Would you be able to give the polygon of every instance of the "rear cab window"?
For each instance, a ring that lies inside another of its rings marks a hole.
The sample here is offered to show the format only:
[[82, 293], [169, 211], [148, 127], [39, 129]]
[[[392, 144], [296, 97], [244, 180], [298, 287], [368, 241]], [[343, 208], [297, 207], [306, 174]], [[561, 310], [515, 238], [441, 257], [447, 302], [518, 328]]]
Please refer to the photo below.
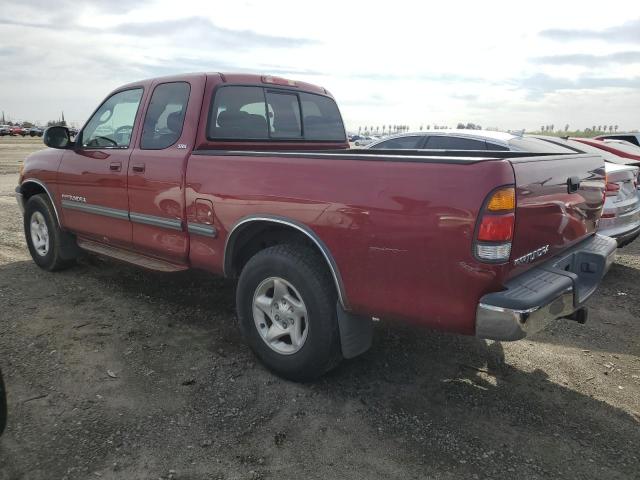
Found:
[[335, 101], [329, 97], [303, 92], [268, 87], [248, 86], [225, 86], [218, 87], [211, 103], [208, 119], [207, 136], [208, 140], [234, 140], [315, 141], [343, 142], [347, 140], [342, 120]]

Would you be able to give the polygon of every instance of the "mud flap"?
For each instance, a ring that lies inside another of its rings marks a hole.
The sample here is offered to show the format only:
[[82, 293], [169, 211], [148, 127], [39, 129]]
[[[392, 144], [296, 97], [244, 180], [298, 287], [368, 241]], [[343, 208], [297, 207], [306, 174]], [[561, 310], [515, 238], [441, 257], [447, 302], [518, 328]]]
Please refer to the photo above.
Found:
[[337, 315], [340, 335], [342, 355], [346, 359], [353, 358], [367, 351], [372, 346], [373, 330], [373, 322], [370, 317], [353, 315], [345, 311], [339, 303], [337, 305]]

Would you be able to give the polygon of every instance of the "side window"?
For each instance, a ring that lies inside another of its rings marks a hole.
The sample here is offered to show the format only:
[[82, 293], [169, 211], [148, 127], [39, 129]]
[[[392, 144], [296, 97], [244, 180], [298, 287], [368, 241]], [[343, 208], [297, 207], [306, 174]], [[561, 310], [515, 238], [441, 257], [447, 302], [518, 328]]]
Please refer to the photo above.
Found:
[[213, 104], [210, 110], [208, 128], [208, 136], [212, 138], [231, 139], [269, 139], [268, 135], [264, 94], [262, 88], [255, 87], [230, 86], [221, 88], [216, 92]]
[[113, 95], [105, 101], [91, 118], [82, 132], [81, 143], [83, 147], [92, 148], [127, 148], [130, 143], [133, 127], [143, 91], [141, 88], [119, 92]]
[[190, 92], [190, 85], [185, 82], [174, 82], [157, 85], [154, 90], [144, 119], [142, 137], [140, 145], [142, 149], [158, 150], [166, 148], [174, 144], [179, 138], [182, 132], [185, 115]]
[[269, 133], [272, 138], [301, 138], [302, 132], [300, 114], [300, 107], [297, 94], [270, 91], [266, 91], [266, 98], [269, 115]]
[[496, 151], [507, 151], [509, 150], [506, 146], [498, 144], [487, 142], [486, 141], [486, 146], [487, 150]]
[[418, 149], [423, 137], [417, 136], [408, 136], [406, 137], [401, 137], [390, 139], [375, 145], [371, 148], [378, 149]]
[[484, 141], [471, 139], [462, 137], [458, 137], [443, 135], [435, 135], [430, 137], [426, 145], [427, 149], [463, 150], [486, 150], [486, 145]]

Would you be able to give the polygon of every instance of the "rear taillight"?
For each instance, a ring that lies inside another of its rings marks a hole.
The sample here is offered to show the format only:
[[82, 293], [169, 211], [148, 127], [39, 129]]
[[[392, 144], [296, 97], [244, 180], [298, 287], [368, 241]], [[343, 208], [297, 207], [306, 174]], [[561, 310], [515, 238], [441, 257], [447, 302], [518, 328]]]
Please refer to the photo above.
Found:
[[475, 256], [482, 261], [496, 263], [506, 262], [510, 255], [515, 223], [515, 212], [516, 200], [514, 187], [501, 187], [489, 195], [479, 216], [474, 245]]

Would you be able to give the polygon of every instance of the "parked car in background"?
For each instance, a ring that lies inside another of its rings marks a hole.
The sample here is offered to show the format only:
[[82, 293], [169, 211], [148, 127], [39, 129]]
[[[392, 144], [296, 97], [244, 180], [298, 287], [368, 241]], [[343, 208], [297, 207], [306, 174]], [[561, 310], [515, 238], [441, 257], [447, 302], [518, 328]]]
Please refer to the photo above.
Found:
[[360, 136], [355, 142], [355, 146], [366, 146], [377, 140], [373, 137], [371, 136]]
[[[542, 145], [520, 135], [505, 132], [480, 130], [450, 129], [448, 130], [426, 131], [393, 135], [367, 145], [368, 149], [396, 149], [459, 150], [476, 150], [536, 152]], [[567, 153], [565, 149], [560, 147], [546, 146], [542, 152], [553, 153]]]
[[301, 380], [313, 378], [370, 348], [373, 332], [372, 317], [410, 322], [441, 330], [500, 340], [519, 340], [557, 319], [586, 321], [585, 302], [593, 293], [615, 258], [616, 241], [596, 233], [606, 188], [604, 160], [598, 154], [542, 155], [527, 152], [493, 151], [476, 157], [448, 151], [392, 153], [382, 150], [350, 149], [336, 101], [322, 87], [270, 76], [207, 73], [149, 79], [120, 87], [106, 98], [73, 141], [65, 127], [50, 127], [43, 137], [48, 148], [26, 157], [15, 195], [23, 210], [26, 241], [34, 262], [48, 272], [68, 267], [82, 250], [166, 272], [196, 268], [238, 279], [236, 294], [237, 322], [246, 341], [263, 363], [284, 377]]
[[11, 127], [8, 125], [0, 125], [0, 136], [6, 136], [11, 135]]
[[25, 136], [26, 134], [26, 129], [20, 126], [11, 126], [10, 129], [10, 135], [15, 136]]
[[607, 162], [605, 168], [607, 175], [607, 191], [602, 215], [599, 226], [599, 233], [615, 238], [619, 247], [625, 246], [640, 235], [640, 198], [637, 193], [638, 167], [625, 165], [624, 159], [581, 143], [552, 136], [525, 136], [502, 132], [477, 130], [469, 131], [457, 130], [439, 130], [435, 132], [425, 132], [401, 134], [367, 145], [367, 149], [401, 150], [406, 149], [425, 149], [429, 150], [440, 149], [475, 151], [495, 150], [526, 151], [534, 153], [559, 153], [563, 154], [592, 153], [604, 157]]
[[581, 138], [571, 138], [571, 140], [585, 144], [598, 149], [601, 151], [606, 151], [618, 157], [627, 164], [640, 166], [640, 147], [627, 141], [621, 141], [617, 139], [613, 140], [607, 139], [601, 140], [597, 139]]
[[29, 136], [34, 137], [39, 136], [37, 137], [41, 137], [42, 136], [44, 131], [42, 128], [38, 127], [30, 127], [28, 131]]
[[536, 138], [565, 147], [574, 153], [592, 153], [601, 155], [607, 163], [605, 164], [607, 177], [606, 192], [606, 198], [598, 230], [600, 233], [616, 239], [620, 248], [630, 243], [640, 235], [640, 197], [638, 189], [638, 183], [639, 167], [629, 163], [629, 159], [616, 155], [607, 150], [603, 150], [586, 143], [577, 141], [572, 138], [566, 139], [550, 136], [536, 136]]
[[615, 139], [627, 141], [637, 146], [640, 146], [640, 133], [637, 132], [633, 133], [621, 133], [609, 134], [601, 135], [594, 138], [600, 140], [611, 139]]

